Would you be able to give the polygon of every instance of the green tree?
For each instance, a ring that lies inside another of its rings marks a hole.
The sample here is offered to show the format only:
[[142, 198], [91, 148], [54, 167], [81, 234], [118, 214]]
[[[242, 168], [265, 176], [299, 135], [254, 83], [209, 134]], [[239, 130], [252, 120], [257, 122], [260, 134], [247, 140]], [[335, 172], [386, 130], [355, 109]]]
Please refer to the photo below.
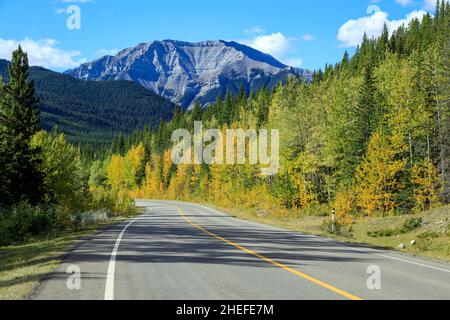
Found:
[[68, 209], [79, 209], [83, 201], [82, 168], [79, 149], [68, 143], [64, 134], [55, 132], [49, 133], [42, 131], [34, 136], [32, 140], [32, 146], [41, 150], [40, 154], [41, 162], [41, 169], [44, 174], [44, 179], [46, 194], [46, 201], [53, 203], [57, 203]]
[[7, 161], [3, 166], [2, 171], [9, 197], [0, 199], [3, 204], [10, 204], [22, 201], [28, 201], [32, 204], [38, 204], [43, 198], [44, 191], [43, 184], [43, 176], [40, 170], [39, 149], [30, 146], [31, 139], [40, 129], [39, 112], [37, 106], [38, 100], [35, 95], [34, 82], [28, 80], [28, 73], [29, 65], [27, 55], [20, 46], [17, 50], [13, 52], [12, 61], [9, 67], [9, 83], [3, 87], [0, 105], [0, 148]]
[[349, 136], [354, 145], [354, 151], [352, 155], [355, 159], [357, 163], [361, 160], [368, 145], [370, 139], [378, 126], [380, 111], [376, 99], [376, 90], [375, 81], [373, 75], [373, 64], [369, 63], [365, 68], [363, 82], [360, 89], [357, 106], [353, 111], [353, 126], [351, 136]]
[[150, 140], [146, 140], [144, 144], [144, 156], [138, 169], [136, 175], [136, 182], [139, 187], [142, 187], [143, 184], [146, 180], [146, 169], [148, 164], [150, 163], [152, 155]]

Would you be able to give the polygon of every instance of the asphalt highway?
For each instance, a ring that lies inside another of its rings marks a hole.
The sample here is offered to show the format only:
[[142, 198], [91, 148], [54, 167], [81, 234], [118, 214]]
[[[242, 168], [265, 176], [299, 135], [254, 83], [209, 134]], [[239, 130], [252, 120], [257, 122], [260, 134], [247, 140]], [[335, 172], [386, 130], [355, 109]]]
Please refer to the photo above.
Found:
[[136, 203], [145, 209], [144, 215], [113, 227], [82, 243], [67, 255], [60, 267], [42, 283], [34, 298], [40, 300], [265, 300], [369, 300], [450, 299], [450, 265], [391, 251], [385, 251], [357, 245], [352, 245], [325, 238], [288, 231], [274, 227], [236, 219], [210, 208], [189, 203], [141, 200]]

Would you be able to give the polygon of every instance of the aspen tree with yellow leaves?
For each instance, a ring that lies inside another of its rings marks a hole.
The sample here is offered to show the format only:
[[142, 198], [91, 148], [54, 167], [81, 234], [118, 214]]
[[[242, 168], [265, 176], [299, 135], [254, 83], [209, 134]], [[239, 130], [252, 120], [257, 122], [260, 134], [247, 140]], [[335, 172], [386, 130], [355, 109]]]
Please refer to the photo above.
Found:
[[412, 169], [412, 175], [411, 182], [415, 185], [414, 190], [415, 207], [416, 211], [421, 211], [428, 210], [432, 208], [436, 207], [440, 204], [439, 197], [439, 193], [441, 190], [439, 173], [437, 168], [432, 162], [429, 158], [425, 158], [424, 160], [415, 164]]
[[368, 215], [372, 215], [376, 212], [380, 212], [386, 214], [391, 212], [400, 205], [397, 201], [396, 197], [401, 185], [398, 175], [405, 167], [405, 160], [398, 158], [404, 147], [399, 136], [389, 136], [378, 129], [372, 138], [369, 145], [367, 154], [363, 161], [362, 165], [357, 169], [355, 181], [356, 185], [355, 190], [359, 207]]

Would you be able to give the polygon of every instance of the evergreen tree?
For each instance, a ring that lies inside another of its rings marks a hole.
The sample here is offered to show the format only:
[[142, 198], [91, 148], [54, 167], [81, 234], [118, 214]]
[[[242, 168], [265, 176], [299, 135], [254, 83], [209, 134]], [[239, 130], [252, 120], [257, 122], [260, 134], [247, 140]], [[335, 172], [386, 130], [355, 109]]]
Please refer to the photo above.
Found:
[[146, 179], [146, 169], [148, 164], [150, 163], [152, 155], [151, 148], [150, 140], [146, 140], [144, 146], [144, 156], [138, 169], [136, 175], [136, 182], [139, 187], [143, 187], [142, 186]]
[[223, 105], [224, 110], [223, 111], [223, 118], [222, 120], [224, 124], [230, 125], [233, 120], [233, 115], [234, 103], [232, 94], [228, 91], [227, 96], [226, 94], [225, 102]]
[[10, 204], [22, 201], [28, 201], [32, 204], [37, 204], [42, 200], [44, 192], [43, 187], [43, 177], [40, 168], [40, 164], [38, 157], [39, 150], [31, 147], [30, 143], [32, 138], [40, 129], [39, 112], [37, 107], [38, 101], [35, 95], [34, 82], [28, 80], [28, 72], [29, 66], [27, 54], [25, 54], [20, 46], [13, 54], [12, 60], [9, 70], [9, 83], [3, 87], [0, 106], [0, 149], [7, 160], [1, 169], [4, 176], [5, 184], [5, 188], [8, 193], [8, 197], [0, 199], [3, 204]]
[[[9, 163], [7, 155], [7, 144], [3, 142], [3, 136], [0, 136], [0, 205], [4, 204], [11, 200], [11, 196], [7, 187], [8, 183], [8, 177], [6, 174], [9, 170]], [[4, 107], [2, 101], [3, 97], [3, 82], [0, 76], [0, 115]]]
[[376, 47], [377, 55], [377, 62], [381, 62], [384, 58], [389, 45], [389, 32], [386, 24], [385, 22], [383, 29], [382, 34], [378, 40], [377, 43], [377, 49]]
[[373, 76], [373, 64], [366, 65], [364, 72], [364, 77], [362, 85], [360, 89], [357, 108], [353, 110], [353, 125], [351, 137], [349, 137], [352, 141], [354, 149], [353, 154], [348, 155], [354, 159], [356, 165], [360, 162], [367, 148], [370, 139], [377, 127], [379, 116], [379, 108], [378, 108], [375, 96], [376, 90], [375, 82]]
[[197, 101], [194, 106], [194, 107], [191, 112], [192, 114], [192, 122], [199, 121], [203, 120], [202, 119], [202, 115], [203, 115], [202, 109], [199, 103]]
[[342, 68], [344, 69], [348, 66], [349, 62], [349, 55], [347, 50], [346, 50], [343, 57], [341, 64], [342, 64]]
[[125, 139], [121, 132], [118, 138], [117, 146], [119, 154], [123, 156], [125, 155], [126, 145]]

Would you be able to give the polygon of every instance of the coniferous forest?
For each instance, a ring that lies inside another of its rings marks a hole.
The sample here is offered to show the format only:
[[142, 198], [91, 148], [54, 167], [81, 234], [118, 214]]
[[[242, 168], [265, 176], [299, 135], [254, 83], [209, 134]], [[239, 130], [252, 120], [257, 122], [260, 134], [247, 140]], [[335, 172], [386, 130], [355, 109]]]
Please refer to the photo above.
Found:
[[[312, 83], [293, 77], [273, 90], [263, 89], [248, 96], [243, 88], [238, 95], [228, 94], [206, 108], [196, 105], [190, 112], [175, 108], [172, 119], [154, 127], [156, 120], [132, 134], [123, 129], [106, 148], [92, 148], [92, 138], [74, 145], [67, 141], [64, 124], [54, 130], [42, 131], [34, 82], [29, 80], [27, 55], [20, 48], [15, 52], [9, 67], [8, 80], [0, 89], [0, 204], [0, 242], [21, 241], [48, 230], [79, 228], [87, 218], [86, 212], [94, 213], [105, 208], [117, 215], [133, 214], [133, 198], [185, 200], [205, 202], [222, 207], [241, 207], [281, 217], [285, 215], [327, 215], [334, 207], [341, 226], [351, 226], [355, 218], [378, 215], [382, 216], [420, 212], [448, 204], [450, 200], [450, 6], [444, 2], [439, 5], [435, 17], [429, 14], [400, 28], [390, 35], [386, 26], [380, 38], [365, 38], [353, 56], [346, 53], [340, 62], [315, 72]], [[263, 128], [280, 130], [281, 152], [281, 170], [273, 177], [261, 177], [259, 166], [187, 165], [174, 166], [171, 159], [171, 133], [180, 127], [193, 131], [195, 121], [202, 121], [206, 128]], [[109, 119], [120, 128], [129, 127], [129, 118]], [[73, 121], [82, 121], [86, 114], [82, 106]], [[58, 97], [52, 97], [57, 106]], [[157, 115], [160, 121], [166, 115]]]

